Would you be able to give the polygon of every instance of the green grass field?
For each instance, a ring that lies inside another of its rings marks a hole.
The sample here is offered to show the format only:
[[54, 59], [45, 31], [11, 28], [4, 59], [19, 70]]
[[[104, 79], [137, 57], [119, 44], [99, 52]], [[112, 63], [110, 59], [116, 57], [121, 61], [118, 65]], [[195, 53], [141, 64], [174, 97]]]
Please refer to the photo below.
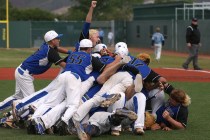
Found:
[[[118, 137], [115, 137], [107, 135], [103, 135], [99, 137], [93, 138], [100, 140], [106, 139], [112, 140], [116, 139], [127, 140], [133, 140], [137, 139], [152, 140], [156, 139], [165, 140], [206, 140], [210, 139], [210, 127], [209, 129], [210, 123], [209, 119], [210, 113], [210, 107], [209, 109], [210, 103], [209, 101], [210, 97], [210, 88], [209, 83], [184, 82], [170, 82], [176, 87], [185, 90], [189, 94], [192, 99], [192, 103], [189, 107], [189, 114], [188, 125], [186, 130], [176, 130], [167, 132], [163, 131], [146, 131], [146, 134], [143, 136], [137, 136], [130, 133], [125, 133]], [[74, 136], [45, 136], [27, 135], [25, 130], [15, 130], [0, 128], [0, 140], [56, 140], [63, 139], [61, 140], [78, 139]], [[16, 67], [27, 57], [34, 52], [34, 50], [28, 49], [11, 49], [9, 50], [1, 49], [0, 60], [0, 67]], [[168, 55], [163, 55], [160, 63], [152, 62], [151, 65], [152, 68], [163, 67], [177, 67], [179, 68], [182, 63], [185, 59], [185, 57], [180, 57]], [[0, 101], [14, 93], [15, 84], [15, 80], [0, 80]], [[49, 84], [50, 80], [35, 80], [35, 84], [36, 90], [38, 90], [44, 87]], [[199, 60], [201, 67], [206, 69], [210, 69], [209, 59], [200, 58]]]
[[[104, 135], [93, 139], [108, 139], [110, 140], [119, 139], [119, 138], [123, 140], [126, 139], [133, 140], [138, 139], [138, 137], [142, 138], [146, 140], [160, 139], [161, 140], [202, 140], [209, 139], [210, 135], [209, 133], [210, 129], [209, 127], [210, 125], [209, 119], [210, 113], [210, 107], [209, 109], [210, 104], [209, 99], [210, 99], [210, 95], [209, 91], [210, 91], [209, 83], [192, 83], [176, 82], [171, 83], [176, 87], [183, 89], [189, 94], [192, 99], [192, 103], [189, 107], [189, 114], [188, 125], [186, 130], [176, 130], [168, 132], [162, 131], [146, 131], [146, 134], [143, 136], [137, 136], [133, 135], [130, 133], [126, 133], [122, 135], [119, 137], [115, 137], [107, 135]], [[26, 130], [14, 130], [2, 128], [0, 128], [0, 132], [1, 140], [26, 140], [30, 139], [37, 140], [55, 140], [60, 139], [64, 140], [75, 139], [77, 138], [74, 136], [42, 136], [28, 135], [26, 134]], [[0, 88], [2, 92], [1, 91], [0, 98], [1, 100], [7, 97], [13, 93], [14, 91], [15, 82], [14, 81], [7, 80], [5, 81], [0, 81]], [[46, 86], [50, 81], [48, 80], [36, 80], [35, 82], [35, 86], [37, 90], [42, 88]]]
[[[23, 60], [24, 60], [29, 56], [34, 53], [35, 50], [37, 50], [37, 48], [34, 48], [30, 49], [0, 49], [1, 52], [0, 57], [1, 57], [0, 62], [0, 68], [7, 67], [16, 67], [20, 64], [21, 64]], [[188, 55], [187, 53], [186, 56], [177, 56], [175, 52], [174, 55], [168, 54], [164, 52], [163, 53], [162, 57], [161, 55], [161, 59], [160, 63], [158, 63], [154, 60], [153, 51], [154, 50], [148, 49], [139, 49], [143, 52], [148, 53], [151, 55], [152, 59], [150, 66], [152, 68], [170, 67], [171, 68], [181, 68], [182, 63], [183, 63]], [[210, 57], [205, 57], [201, 56], [200, 58], [199, 56], [199, 63], [202, 68], [208, 70], [210, 70]], [[139, 52], [131, 52], [131, 55], [132, 53], [135, 57]], [[64, 54], [60, 54], [63, 58], [67, 55]], [[192, 67], [191, 65], [188, 67]], [[73, 49], [71, 48], [70, 48], [71, 50]]]

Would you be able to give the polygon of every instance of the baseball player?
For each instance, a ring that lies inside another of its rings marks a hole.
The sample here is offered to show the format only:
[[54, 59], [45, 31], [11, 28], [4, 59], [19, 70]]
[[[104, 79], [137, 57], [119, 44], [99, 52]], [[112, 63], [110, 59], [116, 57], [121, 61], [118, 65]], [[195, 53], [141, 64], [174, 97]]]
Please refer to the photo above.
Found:
[[98, 136], [102, 134], [107, 133], [110, 129], [111, 127], [115, 126], [119, 126], [124, 119], [129, 119], [131, 123], [137, 119], [137, 115], [133, 111], [125, 109], [115, 109], [117, 110], [111, 113], [109, 112], [97, 112], [92, 115], [89, 119], [87, 123], [88, 124], [83, 124], [85, 133], [86, 133], [87, 136], [88, 137], [83, 139], [91, 139], [92, 136]]
[[174, 89], [170, 95], [169, 100], [162, 106], [158, 109], [156, 113], [157, 115], [156, 124], [154, 124], [151, 128], [152, 130], [156, 130], [161, 129], [167, 131], [174, 129], [185, 129], [187, 125], [188, 111], [188, 107], [191, 101], [190, 97], [182, 90], [178, 89]]
[[[48, 86], [43, 89], [38, 91], [34, 93], [29, 96], [26, 97], [21, 100], [19, 100], [13, 101], [12, 108], [12, 114], [15, 120], [17, 121], [24, 117], [24, 118], [28, 115], [29, 115], [29, 112], [27, 110], [31, 109], [28, 107], [32, 107], [35, 110], [42, 104], [44, 103], [46, 99], [50, 98], [51, 96], [51, 95], [47, 93], [49, 93], [54, 90], [55, 90], [56, 86], [55, 88], [56, 82], [55, 84], [56, 79], [54, 79]], [[92, 86], [93, 82], [95, 79], [93, 77], [89, 77], [88, 79], [83, 82], [82, 83], [81, 89], [85, 92]], [[23, 114], [24, 112], [24, 116]]]
[[[100, 41], [100, 40], [98, 36], [97, 35], [98, 31], [96, 30], [90, 30], [90, 34], [89, 32], [90, 24], [91, 24], [93, 11], [96, 6], [97, 1], [92, 1], [91, 4], [91, 6], [88, 13], [86, 17], [86, 21], [83, 27], [83, 29], [80, 36], [79, 41], [80, 41], [85, 38], [91, 38], [91, 39], [93, 42], [93, 44], [97, 44], [95, 43]], [[78, 50], [79, 46], [79, 42], [78, 41], [75, 45], [76, 50], [78, 51], [79, 49]], [[24, 106], [26, 105], [24, 104], [20, 102], [20, 103], [19, 107]], [[24, 102], [28, 101], [27, 102], [29, 105], [28, 99], [24, 99], [26, 100]], [[65, 50], [62, 50], [62, 52], [65, 52]], [[70, 53], [70, 51], [67, 52]], [[16, 106], [16, 105], [17, 104], [13, 105]], [[27, 105], [26, 108], [28, 107]], [[38, 97], [40, 97], [39, 95]], [[32, 101], [31, 99], [30, 101]]]
[[[133, 97], [132, 96], [134, 94], [127, 93], [126, 96], [129, 100], [126, 104], [126, 107], [133, 110], [140, 116], [136, 121], [134, 125], [135, 130], [134, 132], [141, 135], [144, 134], [143, 127], [144, 129], [144, 112], [146, 103], [146, 99], [144, 95], [142, 94], [136, 94], [139, 92], [134, 92], [135, 95]], [[170, 93], [174, 88], [169, 84], [167, 83], [166, 79], [162, 77], [153, 71], [148, 67], [146, 63], [141, 60], [131, 56], [131, 62], [130, 60], [129, 64], [134, 66], [141, 72], [144, 82], [157, 83], [154, 85], [159, 85], [160, 81], [161, 82], [164, 84], [164, 88], [166, 92], [166, 93]], [[128, 47], [123, 44], [125, 43], [119, 42], [121, 43], [117, 43], [115, 47], [117, 49], [123, 48], [127, 48]], [[132, 98], [130, 100], [130, 98], [131, 96]], [[136, 111], [135, 109], [136, 107]]]
[[29, 57], [20, 65], [16, 68], [15, 73], [16, 85], [15, 94], [5, 99], [4, 101], [0, 102], [0, 111], [1, 111], [11, 106], [12, 101], [17, 99], [21, 99], [35, 92], [33, 82], [34, 78], [33, 75], [38, 75], [43, 73], [49, 69], [54, 62], [55, 65], [59, 65], [64, 68], [66, 64], [59, 55], [58, 52], [59, 51], [63, 52], [68, 53], [68, 50], [65, 49], [60, 47], [59, 46], [61, 34], [57, 34], [54, 30], [50, 30], [52, 31], [48, 31], [44, 36], [45, 41], [42, 45], [34, 54]]
[[164, 46], [164, 41], [165, 43], [164, 37], [160, 32], [160, 28], [158, 27], [157, 26], [156, 31], [152, 36], [152, 41], [151, 45], [152, 43], [152, 48], [154, 48], [154, 52], [156, 61], [159, 62], [161, 56], [162, 46]]
[[79, 42], [83, 39], [89, 39], [93, 42], [93, 46], [94, 46], [100, 42], [100, 40], [98, 30], [92, 29], [90, 29], [90, 27], [92, 20], [92, 16], [95, 6], [96, 8], [97, 1], [92, 1], [88, 13], [86, 17], [85, 23], [84, 23], [82, 31], [80, 35], [80, 37], [78, 41], [75, 45], [75, 48], [77, 52], [79, 49]]
[[[65, 111], [66, 109], [67, 100], [65, 99], [59, 104], [58, 104], [47, 112], [42, 115], [41, 117], [37, 117], [37, 121], [35, 125], [38, 129], [36, 130], [39, 130], [35, 133], [40, 134], [40, 135], [45, 133], [44, 131], [47, 129], [51, 128], [60, 118]], [[83, 96], [93, 84], [93, 82], [96, 80], [91, 76], [86, 80], [82, 82], [81, 89], [82, 89], [80, 95], [81, 97], [85, 98], [89, 95]], [[34, 104], [34, 102], [32, 105], [37, 108], [40, 106], [41, 106], [39, 101], [38, 102]], [[48, 96], [45, 98], [51, 98], [51, 96], [49, 93]], [[42, 101], [44, 104], [46, 99], [43, 101]]]
[[[104, 96], [104, 93], [110, 94], [114, 94], [122, 92], [124, 92], [126, 88], [132, 84], [133, 84], [133, 80], [131, 75], [127, 72], [117, 72], [117, 73], [110, 77], [103, 85], [103, 86], [99, 92], [92, 97], [94, 98], [92, 98], [80, 106], [75, 115], [74, 116], [74, 122], [76, 126], [79, 126], [79, 122], [83, 119], [92, 107], [97, 107], [104, 99], [103, 94]], [[85, 135], [83, 130], [81, 127], [77, 127], [77, 130], [79, 138], [84, 137], [86, 137], [83, 135]], [[105, 59], [103, 60], [109, 60], [109, 58]]]
[[[145, 88], [144, 86], [141, 92], [131, 93], [129, 92], [133, 92], [132, 88], [134, 87], [130, 87], [127, 89], [126, 96], [129, 100], [126, 102], [125, 107], [129, 109], [134, 111], [138, 116], [137, 120], [134, 123], [134, 133], [138, 135], [143, 135], [144, 133], [144, 128], [145, 116], [144, 116], [146, 104], [146, 100], [150, 94], [151, 97], [153, 97], [153, 92], [155, 92], [156, 91], [152, 91], [149, 95], [147, 90], [145, 94]], [[142, 55], [138, 55], [137, 58], [138, 59], [144, 62], [145, 62], [146, 65], [148, 65], [150, 61], [150, 57], [145, 54], [144, 53], [144, 57], [145, 55], [149, 58], [148, 59], [142, 58]], [[133, 96], [130, 98], [129, 98], [132, 94]], [[145, 86], [145, 81], [143, 85]], [[154, 104], [152, 107], [153, 107], [156, 105]], [[164, 92], [161, 93], [164, 95]]]
[[[85, 80], [89, 77], [88, 74], [91, 70], [92, 69], [100, 72], [103, 71], [106, 65], [101, 63], [97, 58], [91, 57], [90, 53], [92, 49], [92, 43], [91, 41], [87, 39], [83, 39], [80, 43], [80, 51], [78, 52], [74, 52], [70, 54], [67, 60], [67, 65], [65, 68], [63, 73], [58, 76], [55, 87], [57, 87], [56, 89], [50, 92], [51, 96], [51, 98], [49, 98], [37, 109], [32, 117], [32, 119], [34, 119], [37, 124], [39, 123], [37, 119], [37, 118], [42, 116], [40, 115], [44, 114], [44, 112], [60, 103], [66, 98], [67, 102], [66, 107], [68, 108], [67, 109], [61, 119], [63, 119], [61, 120], [67, 124], [69, 120], [79, 105], [81, 88], [81, 82], [79, 81], [83, 81]], [[92, 68], [91, 66], [92, 63]], [[76, 82], [71, 82], [74, 81]]]
[[[160, 106], [162, 106], [165, 100], [165, 96], [162, 86], [161, 88], [159, 87], [163, 85], [154, 85], [154, 83], [150, 82], [144, 82], [143, 87], [144, 87], [142, 91], [146, 97], [146, 110], [148, 110], [148, 107], [151, 106], [152, 115], [156, 116], [155, 115], [157, 110]], [[143, 61], [148, 65], [150, 64], [150, 59], [151, 61], [150, 55], [145, 53], [141, 53], [137, 55], [137, 58]]]

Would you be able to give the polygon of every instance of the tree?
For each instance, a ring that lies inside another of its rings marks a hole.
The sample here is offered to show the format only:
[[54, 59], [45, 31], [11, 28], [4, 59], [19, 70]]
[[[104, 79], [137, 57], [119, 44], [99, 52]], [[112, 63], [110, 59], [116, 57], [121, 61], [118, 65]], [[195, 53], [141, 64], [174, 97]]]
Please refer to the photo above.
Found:
[[[42, 10], [37, 8], [29, 9], [21, 9], [13, 8], [11, 5], [11, 3], [9, 3], [9, 20], [12, 21], [16, 21], [20, 20], [27, 21], [29, 20], [34, 21], [41, 21], [46, 20], [44, 21], [55, 20], [53, 19], [57, 17], [57, 16], [47, 11]], [[0, 0], [1, 5], [0, 6], [0, 20], [6, 20], [6, 0]]]
[[[102, 0], [97, 2], [97, 6], [94, 11], [93, 18], [95, 20], [113, 20], [111, 19], [120, 20], [130, 20], [132, 17], [132, 6], [135, 4], [140, 4], [144, 1], [142, 0], [131, 0], [127, 1], [123, 0]], [[63, 19], [74, 20], [78, 20], [85, 19], [85, 17], [89, 9], [90, 5], [90, 1], [84, 0], [78, 0], [79, 4], [79, 6], [77, 6], [70, 8], [67, 14], [62, 17]]]
[[43, 20], [47, 21], [54, 20], [55, 17], [56, 16], [51, 13], [47, 11], [41, 10], [37, 8], [31, 9], [20, 10], [16, 8], [11, 8], [10, 13], [10, 20], [14, 20], [19, 21], [17, 20], [29, 21], [27, 20], [36, 21], [43, 21]]
[[180, 1], [190, 3], [194, 2], [194, 0], [155, 0], [155, 3], [165, 3], [172, 2], [176, 2]]

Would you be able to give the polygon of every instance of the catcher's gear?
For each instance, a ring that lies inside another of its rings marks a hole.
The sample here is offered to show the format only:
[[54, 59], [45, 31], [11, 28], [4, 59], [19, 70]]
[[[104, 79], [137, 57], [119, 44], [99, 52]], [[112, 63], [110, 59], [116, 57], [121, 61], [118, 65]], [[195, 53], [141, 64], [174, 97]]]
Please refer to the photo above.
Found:
[[145, 113], [145, 124], [144, 125], [146, 129], [150, 129], [153, 124], [155, 124], [155, 118], [152, 114], [147, 111]]
[[148, 65], [150, 64], [151, 60], [151, 58], [149, 54], [145, 53], [141, 53], [137, 55], [137, 58], [143, 61]]

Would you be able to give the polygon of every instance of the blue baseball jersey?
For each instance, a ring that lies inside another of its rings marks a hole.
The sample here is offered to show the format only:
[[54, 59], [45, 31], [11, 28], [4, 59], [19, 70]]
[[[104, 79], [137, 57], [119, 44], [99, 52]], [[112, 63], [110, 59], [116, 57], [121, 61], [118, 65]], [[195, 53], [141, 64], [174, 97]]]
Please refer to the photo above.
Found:
[[83, 81], [89, 78], [90, 74], [92, 71], [96, 71], [100, 73], [103, 71], [106, 66], [106, 64], [104, 64], [97, 58], [90, 56], [92, 55], [85, 52], [81, 51], [77, 52], [70, 53], [66, 61], [66, 66], [64, 70], [65, 71], [70, 71], [76, 73], [80, 76], [81, 80]]
[[156, 123], [157, 121], [157, 123], [161, 123], [161, 122], [165, 124], [166, 126], [171, 127], [170, 123], [163, 118], [162, 115], [165, 110], [167, 110], [172, 118], [175, 120], [179, 122], [185, 127], [187, 126], [188, 112], [188, 107], [186, 107], [180, 104], [176, 106], [173, 106], [169, 104], [169, 101], [165, 103], [166, 104], [162, 106], [156, 111], [157, 117]]
[[157, 118], [156, 122], [158, 123], [162, 123], [161, 122], [165, 124], [165, 125], [170, 127], [171, 126], [170, 123], [165, 120], [162, 115], [165, 110], [167, 110], [172, 118], [176, 120], [178, 112], [181, 106], [182, 105], [174, 106], [170, 106], [168, 102], [167, 103], [159, 108], [156, 112]]
[[154, 44], [162, 44], [162, 41], [164, 41], [164, 38], [162, 34], [158, 32], [157, 32], [152, 35], [152, 39], [154, 42]]
[[91, 69], [88, 69], [91, 67], [92, 61], [91, 63], [92, 59], [92, 56], [89, 54], [85, 52], [81, 51], [77, 52], [74, 52], [69, 55], [67, 59], [66, 66], [64, 70], [65, 71], [70, 71], [78, 74], [83, 82], [85, 80], [88, 78], [91, 71]]
[[48, 45], [47, 43], [43, 43], [41, 47], [32, 55], [29, 57], [23, 62], [21, 67], [28, 70], [30, 74], [35, 74], [33, 75], [41, 74], [48, 70], [54, 62], [56, 66], [58, 64], [62, 61], [62, 59], [58, 53], [57, 48], [53, 48]]
[[113, 62], [113, 61], [116, 59], [110, 56], [106, 55], [107, 56], [102, 56], [100, 59], [101, 62], [105, 64], [109, 64]]
[[148, 65], [143, 62], [143, 61], [132, 56], [130, 56], [131, 58], [131, 60], [128, 65], [131, 65], [138, 69], [141, 74], [143, 79], [144, 79], [149, 75], [151, 70], [148, 66]]

